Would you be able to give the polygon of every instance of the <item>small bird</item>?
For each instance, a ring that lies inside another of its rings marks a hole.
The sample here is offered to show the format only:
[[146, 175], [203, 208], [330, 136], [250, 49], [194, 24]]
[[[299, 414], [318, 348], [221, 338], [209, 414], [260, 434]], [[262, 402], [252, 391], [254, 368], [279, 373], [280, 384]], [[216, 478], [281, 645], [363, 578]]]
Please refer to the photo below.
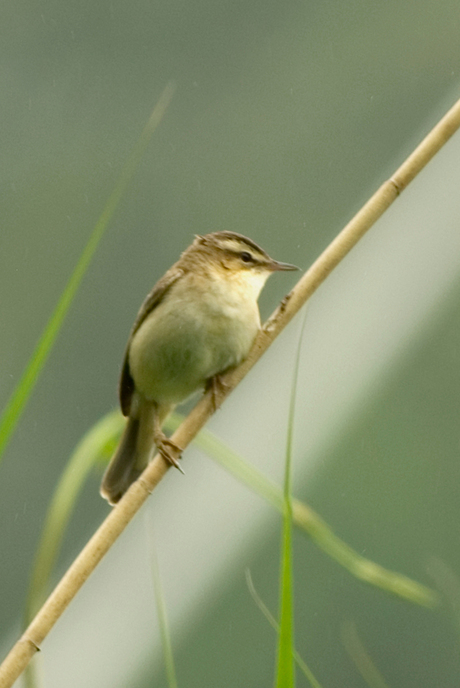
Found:
[[165, 460], [181, 469], [178, 461], [181, 451], [162, 431], [162, 425], [173, 408], [199, 390], [211, 386], [218, 388], [222, 374], [239, 365], [247, 356], [261, 325], [257, 300], [266, 280], [273, 272], [296, 270], [294, 265], [275, 261], [253, 241], [240, 234], [224, 231], [196, 237], [180, 258], [155, 285], [142, 304], [128, 339], [119, 385], [119, 396], [122, 413], [127, 417], [127, 423], [118, 447], [103, 477], [100, 493], [111, 504], [116, 504], [144, 469], [152, 456], [154, 444]]

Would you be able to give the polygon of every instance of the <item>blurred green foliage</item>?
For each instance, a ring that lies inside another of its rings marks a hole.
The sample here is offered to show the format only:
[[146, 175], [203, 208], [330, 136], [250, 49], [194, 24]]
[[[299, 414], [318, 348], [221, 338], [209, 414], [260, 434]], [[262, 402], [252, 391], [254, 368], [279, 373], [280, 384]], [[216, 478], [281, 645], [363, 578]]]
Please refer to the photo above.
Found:
[[[143, 296], [197, 233], [228, 228], [251, 236], [279, 259], [307, 266], [457, 97], [460, 68], [457, 1], [407, 3], [354, 0], [343, 2], [159, 2], [37, 3], [7, 0], [1, 10], [2, 172], [0, 403], [5, 406], [136, 140], [166, 82], [173, 78], [179, 86], [171, 109], [102, 242], [1, 467], [0, 506], [2, 561], [0, 568], [2, 640], [6, 647], [19, 625], [35, 549], [54, 488], [72, 450], [91, 426], [116, 404], [117, 375], [127, 334]], [[369, 253], [361, 263], [352, 257], [314, 300], [300, 374], [296, 425], [300, 433], [293, 466], [306, 465], [312, 453], [310, 421], [323, 401], [331, 410], [345, 383], [340, 375], [375, 365], [378, 371], [356, 400], [351, 388], [345, 396], [354, 416], [341, 425], [330, 410], [328, 443], [316, 454], [315, 473], [295, 480], [294, 493], [313, 504], [338, 534], [364, 556], [431, 585], [426, 565], [435, 556], [458, 576], [459, 467], [458, 440], [460, 322], [457, 242], [458, 155], [446, 152], [394, 206], [386, 225], [379, 225], [355, 254]], [[227, 506], [224, 497], [234, 484], [194, 454], [184, 483], [168, 481], [154, 500], [155, 518], [170, 537], [158, 555], [167, 558], [165, 593], [176, 643], [178, 685], [255, 686], [272, 684], [275, 637], [249, 596], [242, 572], [249, 564], [257, 590], [270, 608], [277, 607], [279, 522], [267, 517], [252, 534], [251, 524], [261, 506], [241, 489]], [[362, 585], [294, 535], [296, 645], [324, 686], [365, 686], [341, 641], [342, 620], [352, 617], [370, 655], [390, 686], [457, 688], [460, 663], [455, 625], [449, 614], [416, 608]], [[97, 667], [103, 664], [108, 686], [114, 686], [109, 647], [120, 657], [115, 673], [121, 685], [140, 686], [165, 685], [152, 637], [145, 633], [145, 645], [127, 651], [129, 641], [107, 614], [106, 629], [93, 639], [85, 622], [70, 642], [65, 621], [46, 647], [48, 675], [64, 654], [51, 655], [59, 636], [72, 653], [65, 657], [68, 685], [103, 685]], [[263, 460], [278, 481], [286, 405], [279, 387], [272, 393], [269, 380], [286, 366], [276, 349], [212, 427], [223, 434], [236, 405], [247, 410], [228, 433], [256, 465]], [[56, 570], [63, 570], [106, 513], [95, 477], [83, 490]], [[238, 523], [241, 545], [188, 611], [188, 625], [179, 624], [175, 603], [196, 584], [193, 573], [202, 561], [209, 568], [232, 522]], [[102, 572], [105, 591], [125, 561], [122, 544]], [[263, 294], [261, 310], [266, 316], [288, 286], [273, 282]], [[111, 604], [121, 609], [132, 588], [143, 589], [137, 568]], [[217, 520], [201, 469], [217, 493], [227, 518]], [[348, 322], [354, 347], [363, 347], [357, 366], [349, 351], [341, 316]], [[204, 544], [188, 559], [186, 539], [202, 532]], [[404, 334], [388, 355], [387, 333], [398, 325]], [[107, 598], [99, 589], [94, 619], [105, 619]], [[379, 290], [395, 297], [387, 309], [378, 302]], [[377, 241], [398, 227], [386, 252]], [[182, 515], [182, 530], [168, 531], [176, 513]], [[364, 346], [376, 331], [383, 348]], [[324, 335], [315, 306], [331, 324]], [[168, 582], [181, 574], [180, 588], [171, 591]], [[356, 284], [358, 296], [347, 299], [349, 284]], [[260, 432], [259, 404], [268, 421]], [[421, 268], [422, 243], [426, 242], [427, 261]], [[138, 625], [126, 617], [130, 638]], [[62, 685], [62, 673], [46, 682]], [[145, 604], [132, 609], [140, 620]], [[310, 370], [327, 371], [318, 381]]]

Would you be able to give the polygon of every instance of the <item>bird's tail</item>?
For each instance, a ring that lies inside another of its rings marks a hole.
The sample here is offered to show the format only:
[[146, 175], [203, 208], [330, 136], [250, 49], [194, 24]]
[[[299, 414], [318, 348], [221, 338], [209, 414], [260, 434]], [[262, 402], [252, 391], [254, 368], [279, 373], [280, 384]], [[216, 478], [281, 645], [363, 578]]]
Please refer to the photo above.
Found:
[[101, 483], [100, 493], [112, 506], [118, 502], [129, 487], [140, 475], [148, 463], [153, 445], [154, 408], [149, 404], [141, 404], [138, 413], [129, 416], [119, 444], [106, 470]]
[[137, 442], [139, 431], [140, 419], [128, 417], [126, 426], [119, 444], [104, 474], [101, 485], [100, 492], [102, 496], [112, 505], [117, 503], [131, 484], [140, 475], [141, 471], [137, 466]]

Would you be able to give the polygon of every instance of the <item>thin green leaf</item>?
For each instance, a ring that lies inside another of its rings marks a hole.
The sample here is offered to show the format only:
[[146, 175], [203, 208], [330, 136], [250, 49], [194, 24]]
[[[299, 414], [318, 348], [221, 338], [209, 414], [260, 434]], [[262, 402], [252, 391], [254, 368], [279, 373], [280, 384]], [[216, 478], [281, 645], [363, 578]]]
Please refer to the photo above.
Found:
[[292, 522], [293, 518], [291, 494], [292, 454], [295, 410], [301, 347], [306, 319], [306, 309], [298, 342], [294, 366], [289, 408], [283, 493], [283, 530], [281, 564], [280, 626], [278, 650], [278, 658], [276, 682], [276, 688], [295, 688], [294, 643], [294, 615], [292, 545]]
[[279, 636], [276, 681], [276, 688], [294, 688], [295, 684], [294, 655], [294, 631], [292, 559], [292, 520], [287, 508], [286, 509], [283, 522], [283, 531], [281, 565], [281, 594], [280, 615], [281, 619]]
[[0, 460], [49, 355], [69, 309], [104, 233], [138, 165], [152, 135], [161, 121], [172, 98], [175, 88], [170, 82], [164, 90], [159, 99], [114, 188], [69, 280], [40, 338], [24, 372], [10, 398], [0, 418]]
[[[246, 580], [250, 594], [258, 607], [275, 631], [279, 633], [279, 625], [274, 617], [257, 592], [253, 583], [251, 575], [249, 570], [246, 570]], [[302, 671], [313, 688], [323, 688], [317, 680], [307, 665], [298, 652], [294, 649], [294, 658], [301, 671]]]

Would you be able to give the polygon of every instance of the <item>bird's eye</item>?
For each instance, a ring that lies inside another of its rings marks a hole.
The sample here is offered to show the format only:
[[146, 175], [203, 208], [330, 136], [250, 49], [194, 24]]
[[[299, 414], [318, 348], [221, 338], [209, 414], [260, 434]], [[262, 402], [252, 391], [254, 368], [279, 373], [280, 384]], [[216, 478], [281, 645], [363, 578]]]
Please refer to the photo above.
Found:
[[244, 251], [242, 252], [241, 252], [240, 256], [243, 262], [248, 263], [253, 261], [253, 257], [252, 256], [249, 252]]

